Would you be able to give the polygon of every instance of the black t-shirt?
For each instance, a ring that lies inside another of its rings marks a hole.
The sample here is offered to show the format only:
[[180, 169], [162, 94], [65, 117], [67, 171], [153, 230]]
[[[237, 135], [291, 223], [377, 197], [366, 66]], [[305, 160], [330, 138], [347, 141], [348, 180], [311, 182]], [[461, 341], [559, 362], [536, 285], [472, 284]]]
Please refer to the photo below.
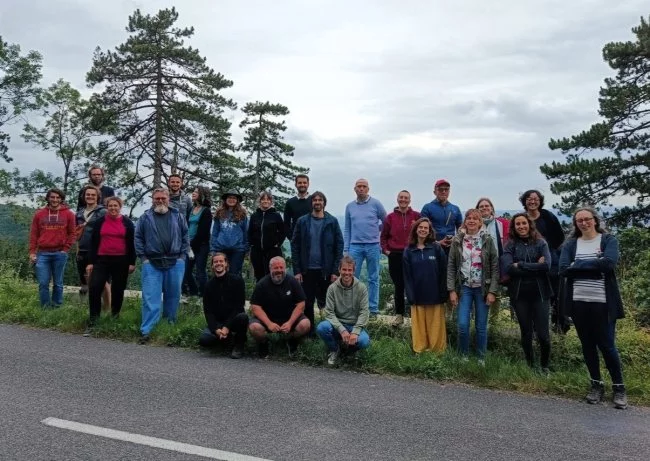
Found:
[[305, 296], [301, 284], [292, 276], [287, 274], [282, 282], [278, 285], [274, 284], [270, 275], [267, 275], [258, 282], [251, 297], [250, 305], [257, 305], [261, 307], [272, 322], [279, 324], [287, 322], [295, 308], [296, 304], [305, 300]]

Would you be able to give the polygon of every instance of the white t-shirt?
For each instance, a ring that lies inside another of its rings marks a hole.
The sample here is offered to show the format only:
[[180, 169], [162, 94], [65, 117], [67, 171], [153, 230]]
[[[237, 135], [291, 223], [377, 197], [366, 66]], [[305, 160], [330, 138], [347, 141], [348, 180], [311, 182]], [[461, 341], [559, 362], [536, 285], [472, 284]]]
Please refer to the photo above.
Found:
[[[606, 303], [605, 281], [604, 276], [597, 279], [575, 279], [573, 286], [573, 300], [578, 301], [598, 303]], [[590, 240], [585, 240], [582, 238], [578, 238], [576, 251], [575, 260], [582, 260], [595, 259], [599, 257], [601, 252], [601, 246], [602, 234], [599, 233], [596, 237]]]

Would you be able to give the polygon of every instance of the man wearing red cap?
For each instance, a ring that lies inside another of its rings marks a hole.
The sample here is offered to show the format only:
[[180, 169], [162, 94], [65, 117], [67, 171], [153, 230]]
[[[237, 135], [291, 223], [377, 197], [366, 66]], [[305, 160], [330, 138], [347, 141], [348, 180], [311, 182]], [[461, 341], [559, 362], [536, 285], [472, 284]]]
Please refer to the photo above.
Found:
[[449, 202], [450, 184], [446, 179], [439, 179], [434, 186], [434, 194], [436, 198], [432, 201], [424, 206], [421, 213], [421, 217], [426, 217], [431, 221], [435, 234], [436, 239], [448, 254], [452, 238], [456, 233], [457, 229], [461, 227], [463, 220], [462, 214], [459, 207]]

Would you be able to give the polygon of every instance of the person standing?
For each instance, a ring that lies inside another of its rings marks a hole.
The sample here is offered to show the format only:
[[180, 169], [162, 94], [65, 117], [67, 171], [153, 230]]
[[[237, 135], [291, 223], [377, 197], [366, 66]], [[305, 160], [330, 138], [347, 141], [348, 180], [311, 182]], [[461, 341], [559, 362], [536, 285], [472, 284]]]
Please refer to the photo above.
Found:
[[[104, 204], [105, 199], [116, 195], [115, 190], [111, 187], [105, 184], [104, 185], [105, 177], [104, 169], [96, 165], [92, 165], [88, 171], [89, 184], [99, 188], [100, 192], [100, 197], [98, 201], [99, 204]], [[79, 193], [78, 198], [76, 211], [78, 211], [86, 206], [83, 188]]]
[[365, 259], [368, 276], [369, 301], [370, 317], [376, 317], [379, 312], [379, 263], [381, 255], [380, 238], [381, 225], [386, 217], [386, 212], [380, 201], [370, 196], [368, 179], [357, 179], [354, 188], [356, 199], [347, 205], [345, 211], [344, 252], [355, 260], [355, 277], [360, 278], [361, 268]]
[[[197, 186], [192, 193], [192, 207], [188, 216], [188, 233], [192, 258], [188, 258], [185, 276], [185, 284], [187, 287], [187, 293], [191, 296], [202, 296], [207, 279], [206, 269], [209, 250], [210, 233], [212, 221], [211, 216], [211, 210], [212, 202], [209, 188], [202, 186]], [[193, 273], [196, 272], [196, 279]]]
[[138, 219], [135, 231], [135, 245], [136, 255], [142, 260], [142, 320], [140, 329], [141, 337], [139, 342], [143, 344], [149, 341], [151, 332], [162, 316], [171, 323], [175, 321], [181, 294], [181, 287], [185, 271], [185, 261], [189, 246], [189, 240], [186, 220], [177, 209], [169, 208], [169, 192], [162, 188], [157, 188], [152, 193], [153, 205]]
[[317, 331], [318, 335], [326, 345], [328, 356], [327, 365], [336, 365], [342, 346], [354, 353], [358, 350], [365, 349], [370, 346], [370, 339], [366, 329], [369, 316], [368, 297], [368, 291], [364, 284], [354, 277], [354, 260], [348, 256], [341, 258], [339, 269], [340, 277], [328, 287], [326, 298], [325, 319], [318, 324]]
[[472, 306], [475, 310], [475, 321], [477, 348], [479, 364], [484, 366], [487, 346], [487, 323], [489, 306], [495, 302], [498, 289], [499, 271], [499, 261], [495, 246], [489, 233], [481, 230], [482, 220], [480, 212], [476, 209], [470, 209], [465, 214], [465, 219], [462, 224], [463, 230], [453, 237], [449, 253], [447, 275], [447, 288], [449, 292], [449, 299], [453, 307], [458, 306], [457, 319], [459, 352], [466, 357], [469, 352], [469, 331]]
[[337, 219], [325, 210], [327, 202], [326, 196], [321, 191], [316, 191], [311, 196], [311, 213], [301, 217], [296, 224], [293, 238], [291, 242], [291, 251], [295, 277], [302, 285], [306, 297], [305, 314], [310, 321], [313, 329], [315, 320], [314, 305], [316, 299], [325, 298], [329, 286], [337, 279], [338, 269], [343, 253], [344, 242], [342, 233]]
[[193, 204], [191, 197], [183, 192], [183, 181], [181, 175], [173, 173], [168, 178], [169, 202], [169, 206], [178, 210], [182, 217], [188, 220], [190, 210], [192, 210]]
[[221, 196], [222, 204], [216, 211], [214, 216], [210, 244], [210, 253], [222, 252], [227, 256], [229, 263], [229, 272], [236, 274], [241, 276], [244, 258], [249, 249], [248, 236], [247, 230], [248, 226], [248, 220], [247, 213], [241, 204], [243, 198], [241, 194], [233, 190], [229, 190]]
[[[61, 307], [63, 300], [63, 278], [69, 251], [75, 241], [75, 216], [64, 203], [65, 196], [61, 190], [52, 188], [47, 191], [45, 198], [47, 205], [35, 213], [31, 224], [29, 246], [29, 254], [30, 262], [35, 265], [35, 270], [39, 288], [39, 296], [41, 307]], [[53, 283], [51, 297], [49, 289], [50, 279]]]
[[528, 365], [532, 368], [534, 364], [533, 343], [533, 332], [537, 337], [540, 349], [540, 366], [543, 374], [548, 376], [551, 347], [549, 331], [549, 300], [553, 293], [548, 275], [551, 264], [551, 258], [548, 244], [540, 237], [535, 228], [534, 222], [524, 212], [513, 215], [511, 222], [509, 240], [505, 247], [502, 258], [501, 265], [510, 277], [510, 298], [515, 310], [521, 333], [521, 342]]
[[199, 345], [208, 348], [213, 347], [220, 342], [232, 343], [231, 358], [238, 359], [243, 356], [248, 324], [248, 317], [245, 312], [245, 287], [244, 280], [239, 276], [228, 272], [228, 264], [227, 257], [222, 253], [217, 253], [212, 258], [212, 267], [214, 275], [207, 284], [203, 296], [203, 308], [207, 326], [203, 331], [199, 339]]
[[496, 217], [494, 206], [491, 200], [486, 197], [481, 197], [476, 204], [476, 209], [478, 209], [481, 215], [483, 223], [483, 229], [490, 234], [494, 243], [499, 256], [500, 258], [502, 256], [506, 243], [509, 237], [510, 223], [506, 218]]
[[255, 213], [251, 216], [248, 228], [248, 240], [250, 247], [250, 258], [253, 268], [256, 281], [259, 281], [263, 277], [269, 273], [269, 263], [272, 258], [276, 256], [283, 256], [282, 245], [285, 239], [285, 228], [282, 217], [273, 206], [273, 195], [268, 191], [262, 191], [259, 195], [258, 201], [259, 205]]
[[560, 333], [565, 333], [569, 330], [570, 326], [566, 313], [559, 310], [558, 298], [556, 294], [559, 292], [560, 281], [559, 274], [559, 260], [561, 251], [561, 247], [565, 239], [565, 235], [558, 218], [551, 212], [544, 208], [545, 203], [543, 194], [540, 191], [531, 189], [523, 193], [520, 200], [527, 214], [535, 224], [536, 230], [546, 241], [549, 247], [551, 254], [551, 268], [549, 275], [554, 292], [551, 298], [551, 321], [554, 326], [554, 330]]
[[421, 217], [425, 217], [429, 219], [432, 224], [436, 238], [444, 250], [448, 253], [450, 248], [452, 239], [462, 224], [463, 220], [462, 214], [459, 207], [449, 202], [450, 188], [450, 183], [445, 179], [439, 179], [434, 186], [434, 194], [436, 198], [431, 202], [425, 205], [421, 212]]
[[84, 336], [89, 336], [100, 315], [101, 309], [101, 295], [106, 288], [107, 282], [111, 279], [110, 289], [111, 295], [110, 300], [111, 314], [115, 318], [120, 315], [129, 274], [134, 273], [136, 260], [135, 239], [135, 228], [133, 223], [128, 217], [121, 214], [123, 203], [119, 197], [110, 197], [105, 200], [107, 210], [106, 214], [98, 219], [93, 226], [89, 244], [88, 263], [86, 269], [89, 279], [89, 323]]
[[299, 218], [311, 212], [311, 200], [308, 190], [310, 182], [308, 175], [304, 174], [298, 174], [295, 178], [295, 186], [297, 191], [297, 195], [291, 198], [286, 202], [283, 214], [285, 229], [285, 236], [291, 241], [297, 221]]
[[404, 249], [408, 246], [412, 224], [420, 218], [420, 213], [410, 208], [411, 198], [410, 192], [403, 190], [398, 193], [397, 200], [398, 206], [394, 208], [394, 211], [387, 216], [383, 224], [380, 236], [380, 242], [382, 251], [388, 258], [388, 266], [391, 279], [394, 285], [394, 303], [396, 316], [392, 326], [402, 326], [405, 312], [404, 293], [403, 256]]
[[616, 238], [602, 229], [599, 217], [591, 208], [579, 208], [572, 217], [574, 229], [570, 239], [563, 246], [559, 263], [559, 273], [567, 279], [565, 290], [561, 302], [566, 305], [567, 312], [572, 318], [582, 346], [583, 357], [591, 379], [591, 388], [586, 397], [587, 402], [592, 404], [601, 402], [604, 395], [604, 384], [601, 377], [598, 349], [602, 354], [613, 384], [613, 402], [616, 408], [624, 410], [627, 406], [626, 390], [623, 380], [621, 362], [615, 342], [616, 334], [616, 320], [624, 317], [624, 310], [616, 276], [616, 268], [619, 258], [619, 246]]
[[89, 253], [93, 228], [96, 222], [106, 214], [106, 209], [100, 202], [101, 194], [100, 189], [93, 185], [87, 185], [82, 188], [85, 206], [79, 209], [76, 214], [76, 233], [78, 237], [77, 252], [76, 260], [77, 266], [77, 270], [80, 282], [80, 286], [79, 295], [85, 295], [88, 293], [88, 283], [86, 269], [89, 263]]
[[447, 255], [435, 238], [435, 234], [430, 221], [426, 218], [420, 218], [412, 225], [409, 235], [409, 244], [403, 253], [403, 267], [405, 287], [411, 310], [412, 343], [414, 352], [419, 353], [426, 351], [443, 352], [446, 348], [447, 342], [445, 316], [445, 303], [448, 297], [447, 290]]

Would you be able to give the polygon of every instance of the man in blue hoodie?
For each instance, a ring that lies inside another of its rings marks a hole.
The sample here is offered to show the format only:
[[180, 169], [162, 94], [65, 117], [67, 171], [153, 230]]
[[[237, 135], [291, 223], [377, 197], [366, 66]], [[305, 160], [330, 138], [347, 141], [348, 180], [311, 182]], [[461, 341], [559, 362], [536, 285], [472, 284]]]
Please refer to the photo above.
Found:
[[376, 317], [379, 312], [378, 308], [379, 298], [379, 263], [381, 255], [380, 240], [381, 227], [386, 215], [385, 209], [379, 200], [369, 196], [369, 185], [368, 180], [362, 178], [357, 180], [354, 188], [357, 198], [346, 206], [345, 213], [344, 246], [344, 253], [352, 257], [355, 261], [355, 277], [360, 278], [361, 267], [365, 258], [368, 274], [369, 306], [371, 317]]
[[135, 245], [136, 255], [142, 260], [142, 318], [140, 343], [143, 344], [149, 341], [149, 335], [162, 316], [170, 322], [174, 322], [181, 295], [181, 286], [184, 274], [185, 260], [189, 247], [188, 227], [184, 216], [176, 209], [169, 207], [169, 191], [159, 187], [152, 192], [153, 206], [138, 219], [135, 231]]
[[421, 212], [421, 217], [427, 218], [431, 221], [435, 234], [435, 238], [448, 255], [453, 236], [462, 225], [463, 217], [459, 207], [453, 204], [448, 201], [450, 193], [450, 183], [445, 179], [439, 179], [434, 186], [434, 194], [436, 198], [432, 201], [424, 206]]

